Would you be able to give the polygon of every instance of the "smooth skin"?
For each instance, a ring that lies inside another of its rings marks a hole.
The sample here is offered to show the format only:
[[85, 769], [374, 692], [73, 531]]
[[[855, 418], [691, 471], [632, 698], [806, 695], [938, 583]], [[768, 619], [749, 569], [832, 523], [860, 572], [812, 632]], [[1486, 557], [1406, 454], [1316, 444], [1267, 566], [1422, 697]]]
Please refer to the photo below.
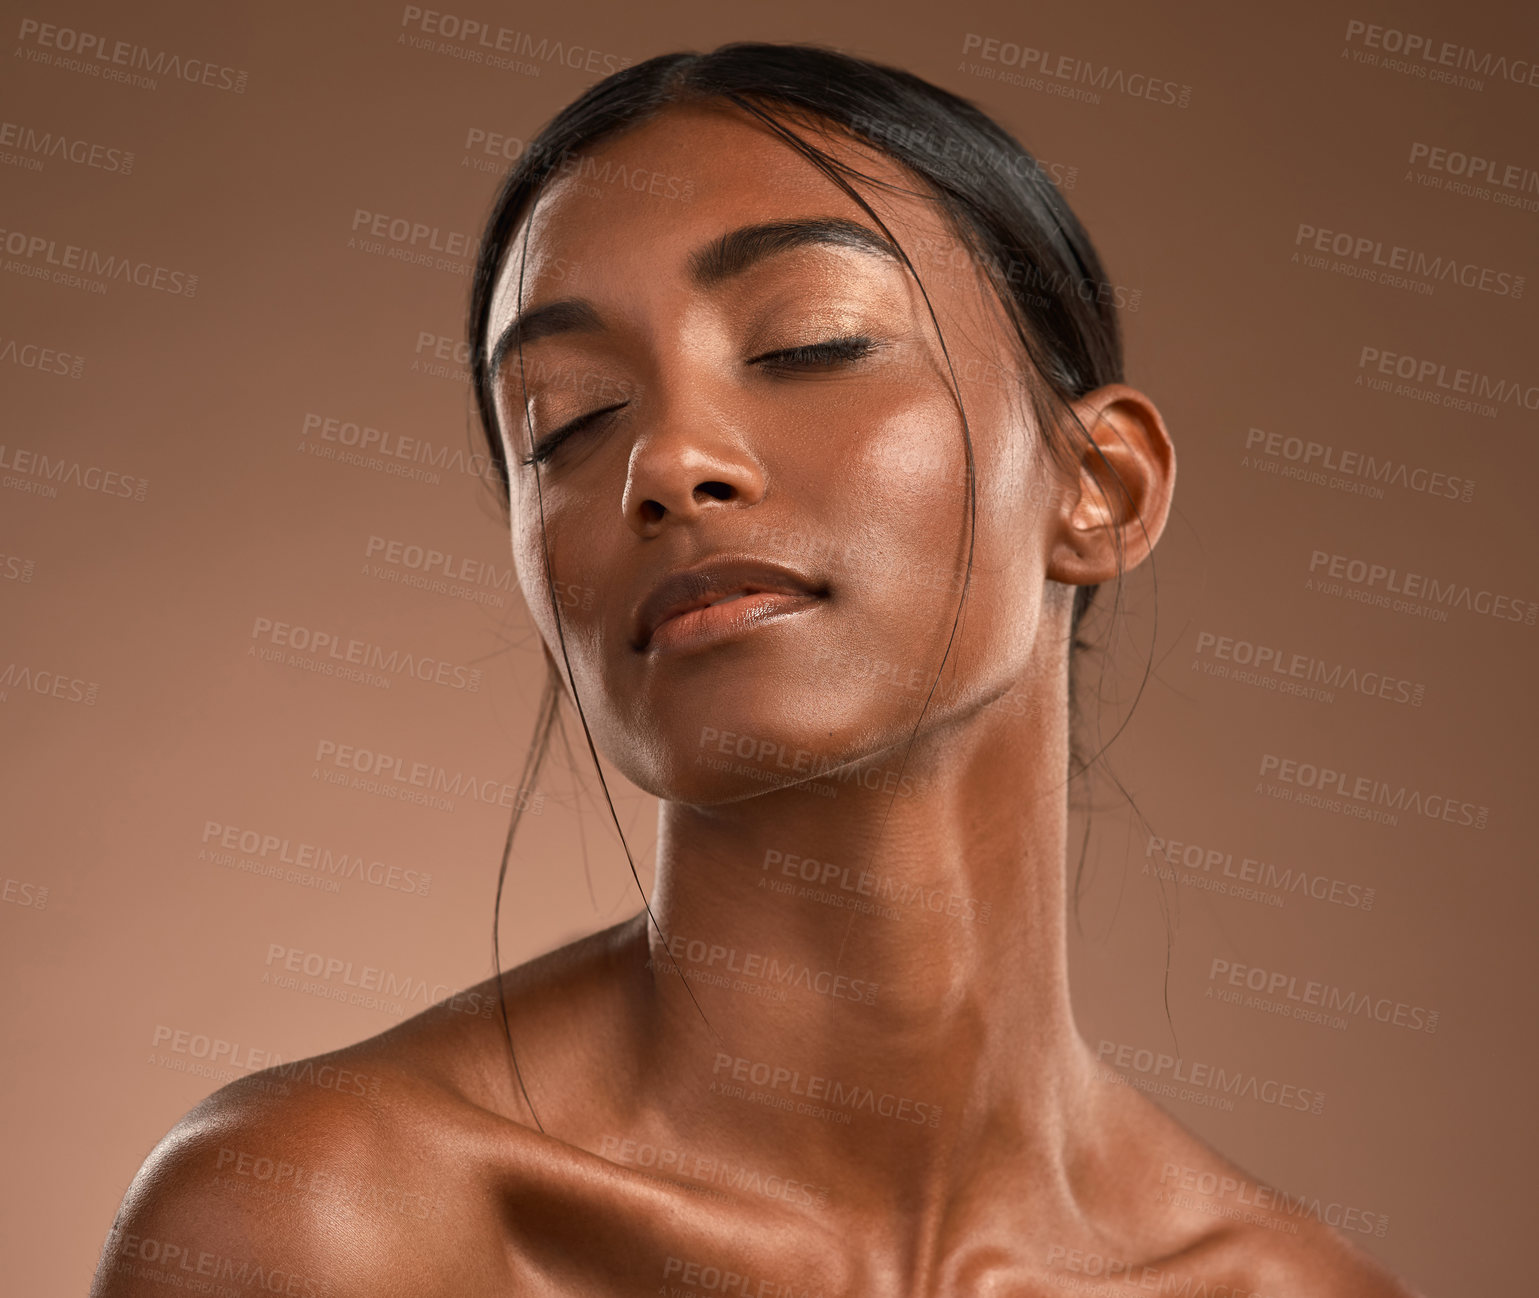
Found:
[[[1145, 560], [1167, 519], [1176, 468], [1171, 439], [1150, 399], [1123, 384], [1091, 391], [1074, 410], [1100, 451], [1055, 459], [1019, 386], [1022, 360], [999, 305], [941, 215], [895, 163], [829, 130], [817, 142], [877, 179], [859, 188], [914, 263], [930, 302], [898, 259], [820, 239], [749, 255], [722, 237], [749, 226], [833, 218], [881, 232], [859, 204], [759, 122], [726, 105], [675, 106], [594, 150], [595, 170], [550, 184], [508, 258], [492, 308], [494, 340], [519, 312], [581, 298], [561, 330], [528, 329], [497, 375], [498, 414], [511, 465], [512, 553], [535, 624], [607, 760], [661, 801], [653, 913], [671, 949], [642, 915], [504, 974], [514, 1040], [532, 1111], [512, 1074], [499, 1019], [444, 1006], [315, 1063], [343, 1071], [233, 1084], [198, 1107], [153, 1152], [127, 1195], [92, 1292], [102, 1298], [164, 1294], [171, 1274], [241, 1291], [323, 1295], [753, 1294], [756, 1298], [953, 1298], [1093, 1291], [1362, 1297], [1410, 1293], [1329, 1228], [1291, 1218], [1238, 1224], [1219, 1214], [1231, 1204], [1165, 1194], [1190, 1174], [1248, 1178], [1100, 1065], [1074, 1026], [1065, 935], [1069, 632], [1073, 591]], [[784, 563], [816, 581], [821, 597], [724, 638], [662, 650], [633, 647], [631, 612], [663, 576], [721, 554]], [[970, 544], [962, 411], [976, 458], [976, 532], [964, 609], [948, 654]], [[783, 875], [786, 856], [833, 864], [846, 873], [811, 886]], [[533, 441], [609, 406], [533, 467]], [[643, 172], [692, 182], [682, 201], [625, 182]], [[598, 594], [553, 607], [545, 556], [557, 587]], [[839, 358], [794, 350], [855, 336]]]

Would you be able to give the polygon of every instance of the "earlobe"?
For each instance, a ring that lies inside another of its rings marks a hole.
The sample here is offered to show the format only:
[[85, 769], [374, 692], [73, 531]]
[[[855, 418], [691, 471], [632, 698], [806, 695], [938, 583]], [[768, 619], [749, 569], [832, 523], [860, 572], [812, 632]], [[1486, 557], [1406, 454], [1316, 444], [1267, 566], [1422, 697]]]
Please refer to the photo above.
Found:
[[1073, 403], [1063, 431], [1077, 457], [1078, 473], [1063, 495], [1050, 548], [1047, 577], [1069, 585], [1096, 585], [1142, 563], [1158, 540], [1168, 515], [1175, 477], [1175, 450], [1158, 410], [1141, 391], [1119, 384], [1099, 388]]

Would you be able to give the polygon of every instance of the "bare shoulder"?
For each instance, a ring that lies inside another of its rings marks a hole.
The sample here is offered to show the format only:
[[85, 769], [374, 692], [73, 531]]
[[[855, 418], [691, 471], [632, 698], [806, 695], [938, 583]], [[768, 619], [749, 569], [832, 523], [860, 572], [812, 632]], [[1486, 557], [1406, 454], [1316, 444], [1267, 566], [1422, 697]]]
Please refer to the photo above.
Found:
[[163, 1297], [167, 1284], [203, 1291], [262, 1289], [296, 1298], [507, 1292], [510, 1263], [501, 1204], [510, 1181], [535, 1176], [551, 1162], [552, 1142], [534, 1131], [509, 1062], [499, 1001], [527, 1019], [604, 961], [614, 937], [601, 933], [464, 991], [371, 1039], [341, 1050], [276, 1066], [226, 1086], [189, 1113], [152, 1151], [125, 1196], [100, 1260], [92, 1298]]
[[1235, 1298], [1425, 1298], [1422, 1293], [1330, 1227], [1316, 1227], [1289, 1237], [1256, 1225], [1231, 1225], [1211, 1229], [1193, 1246], [1188, 1257], [1192, 1270], [1210, 1281], [1222, 1278]]
[[[301, 1298], [346, 1298], [353, 1294], [470, 1292], [494, 1277], [465, 1274], [497, 1253], [463, 1247], [484, 1225], [474, 1196], [475, 1174], [456, 1180], [452, 1150], [464, 1153], [474, 1125], [451, 1098], [370, 1052], [366, 1045], [244, 1079], [209, 1098], [176, 1126], [154, 1149], [133, 1181], [106, 1242], [92, 1292], [94, 1298], [165, 1293], [167, 1284], [214, 1292], [265, 1290]], [[451, 1238], [462, 1247], [447, 1256]]]
[[[1275, 1188], [1228, 1160], [1147, 1099], [1123, 1086], [1108, 1098], [1108, 1151], [1115, 1150], [1114, 1158], [1103, 1158], [1103, 1176], [1115, 1174], [1117, 1189], [1111, 1198], [1122, 1221], [1143, 1221], [1145, 1231], [1138, 1254], [1151, 1259], [1149, 1274], [1174, 1293], [1189, 1283], [1193, 1292], [1228, 1292], [1235, 1298], [1419, 1298], [1418, 1293], [1349, 1238], [1349, 1233], [1326, 1224], [1324, 1207], [1316, 1198]], [[1356, 1223], [1340, 1218], [1353, 1235], [1371, 1235], [1376, 1218]]]
[[1289, 1236], [1259, 1225], [1242, 1224], [1209, 1228], [1173, 1266], [1187, 1265], [1194, 1274], [1206, 1280], [1226, 1282], [1235, 1298], [1420, 1298], [1419, 1294], [1362, 1250], [1328, 1227], [1317, 1227]]

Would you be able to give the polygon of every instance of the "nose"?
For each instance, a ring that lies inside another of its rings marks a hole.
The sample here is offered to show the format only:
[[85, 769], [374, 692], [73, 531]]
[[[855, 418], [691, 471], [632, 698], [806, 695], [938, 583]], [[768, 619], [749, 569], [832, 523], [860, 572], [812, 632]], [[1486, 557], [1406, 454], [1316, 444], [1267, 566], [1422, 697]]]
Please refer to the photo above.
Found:
[[698, 519], [707, 509], [750, 506], [759, 503], [765, 495], [766, 475], [736, 420], [710, 402], [696, 399], [667, 400], [653, 411], [648, 428], [633, 442], [622, 506], [627, 525], [639, 536], [651, 537], [670, 524]]

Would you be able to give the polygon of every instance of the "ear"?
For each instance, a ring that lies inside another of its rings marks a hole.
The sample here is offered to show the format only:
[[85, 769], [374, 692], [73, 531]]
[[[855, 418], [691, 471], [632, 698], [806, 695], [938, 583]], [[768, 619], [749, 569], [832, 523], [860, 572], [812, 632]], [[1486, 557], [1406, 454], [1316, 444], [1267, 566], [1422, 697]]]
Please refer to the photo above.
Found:
[[1048, 555], [1047, 578], [1069, 585], [1095, 585], [1117, 577], [1119, 553], [1123, 570], [1131, 570], [1145, 559], [1165, 528], [1175, 480], [1175, 452], [1159, 411], [1141, 391], [1118, 384], [1098, 388], [1070, 406], [1090, 441], [1069, 421], [1066, 431], [1077, 460], [1078, 473], [1062, 494]]

